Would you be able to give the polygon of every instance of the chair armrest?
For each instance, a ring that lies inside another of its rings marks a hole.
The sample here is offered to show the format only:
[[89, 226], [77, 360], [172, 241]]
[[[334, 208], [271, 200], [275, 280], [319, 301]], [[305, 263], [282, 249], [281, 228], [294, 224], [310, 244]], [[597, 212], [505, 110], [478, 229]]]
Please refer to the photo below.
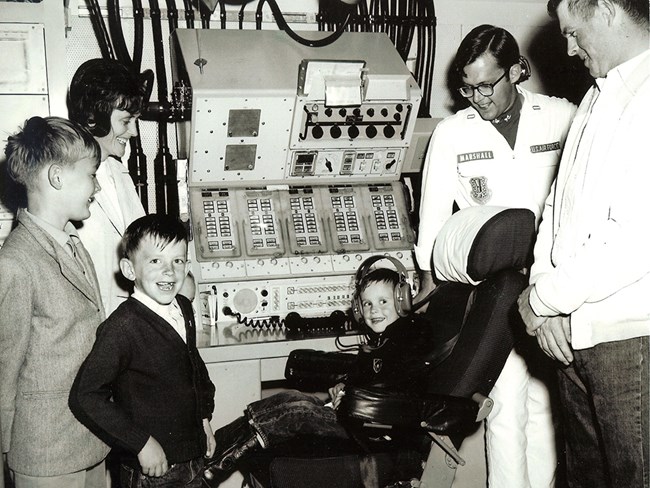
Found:
[[309, 349], [298, 349], [292, 351], [288, 357], [285, 369], [285, 378], [295, 387], [299, 389], [326, 389], [341, 381], [349, 371], [356, 360], [356, 355], [339, 352], [327, 352]]
[[471, 429], [476, 420], [480, 404], [471, 399], [436, 394], [420, 395], [409, 393], [388, 391], [382, 388], [376, 388], [346, 387], [345, 394], [342, 398], [337, 412], [340, 417], [348, 418], [374, 424], [390, 425], [395, 427], [418, 428], [424, 425], [427, 430], [442, 434], [452, 434]]
[[487, 418], [491, 411], [493, 407], [494, 403], [492, 399], [480, 393], [476, 393], [472, 396], [472, 400], [478, 404], [478, 411], [476, 421], [479, 422]]

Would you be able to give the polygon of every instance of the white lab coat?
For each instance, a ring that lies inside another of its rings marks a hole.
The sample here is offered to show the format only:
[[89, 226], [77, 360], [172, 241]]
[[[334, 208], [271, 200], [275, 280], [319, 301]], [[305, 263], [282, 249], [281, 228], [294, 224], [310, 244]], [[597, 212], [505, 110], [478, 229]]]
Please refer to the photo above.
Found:
[[78, 231], [81, 240], [91, 256], [94, 264], [100, 288], [102, 299], [107, 316], [129, 296], [129, 288], [119, 269], [119, 247], [122, 236], [127, 226], [136, 219], [145, 215], [145, 212], [127, 168], [116, 159], [110, 157], [101, 163], [97, 173], [97, 178], [102, 188], [95, 196], [95, 201], [90, 205], [91, 216], [79, 224]]

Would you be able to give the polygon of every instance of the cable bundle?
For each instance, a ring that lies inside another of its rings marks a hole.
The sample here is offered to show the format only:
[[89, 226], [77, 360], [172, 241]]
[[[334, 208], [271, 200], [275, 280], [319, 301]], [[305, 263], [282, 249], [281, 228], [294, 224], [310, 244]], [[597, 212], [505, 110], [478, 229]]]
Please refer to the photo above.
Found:
[[[417, 41], [414, 77], [422, 90], [423, 97], [418, 117], [430, 117], [430, 106], [436, 43], [436, 23], [434, 0], [361, 0], [357, 6], [357, 12], [349, 19], [347, 30], [355, 32], [383, 32], [387, 34], [406, 63], [415, 37]], [[343, 23], [339, 2], [332, 0], [321, 0], [317, 19], [319, 30], [333, 31]]]

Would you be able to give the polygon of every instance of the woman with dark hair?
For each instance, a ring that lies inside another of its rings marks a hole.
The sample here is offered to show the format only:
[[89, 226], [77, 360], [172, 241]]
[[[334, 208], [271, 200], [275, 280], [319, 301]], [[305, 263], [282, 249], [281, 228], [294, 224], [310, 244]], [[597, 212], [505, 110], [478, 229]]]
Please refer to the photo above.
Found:
[[68, 94], [69, 118], [87, 128], [94, 136], [101, 148], [101, 163], [97, 173], [97, 179], [102, 188], [91, 205], [91, 217], [78, 225], [79, 236], [92, 257], [97, 274], [104, 306], [107, 315], [129, 296], [129, 284], [120, 280], [118, 247], [124, 230], [131, 222], [146, 214], [127, 168], [121, 161], [129, 139], [137, 135], [137, 121], [143, 108], [146, 87], [139, 77], [118, 61], [98, 58], [84, 62], [77, 70], [72, 79]]
[[[421, 290], [414, 300], [419, 301], [436, 287], [432, 249], [439, 231], [456, 206], [461, 209], [472, 206], [487, 205], [530, 209], [539, 217], [556, 173], [561, 151], [576, 107], [566, 100], [533, 93], [518, 86], [531, 75], [529, 64], [521, 55], [516, 40], [507, 30], [490, 25], [482, 25], [473, 29], [461, 42], [452, 66], [459, 93], [470, 105], [439, 123], [430, 141], [423, 173], [419, 233], [415, 253], [421, 272]], [[548, 488], [554, 486], [556, 466], [554, 427], [547, 384], [529, 373], [526, 358], [513, 350], [490, 395], [496, 404], [487, 421], [486, 443], [489, 487]]]

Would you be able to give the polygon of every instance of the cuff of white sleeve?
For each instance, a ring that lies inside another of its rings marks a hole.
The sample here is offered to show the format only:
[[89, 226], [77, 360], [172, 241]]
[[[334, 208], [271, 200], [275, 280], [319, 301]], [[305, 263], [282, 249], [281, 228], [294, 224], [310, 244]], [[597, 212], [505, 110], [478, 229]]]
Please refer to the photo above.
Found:
[[553, 316], [558, 315], [556, 311], [545, 304], [540, 297], [538, 291], [538, 286], [536, 283], [531, 290], [529, 297], [529, 301], [531, 308], [535, 314], [539, 317], [546, 316]]
[[427, 251], [416, 245], [414, 247], [414, 253], [416, 261], [420, 270], [425, 271], [431, 271], [432, 269], [431, 261], [432, 261], [432, 250]]

